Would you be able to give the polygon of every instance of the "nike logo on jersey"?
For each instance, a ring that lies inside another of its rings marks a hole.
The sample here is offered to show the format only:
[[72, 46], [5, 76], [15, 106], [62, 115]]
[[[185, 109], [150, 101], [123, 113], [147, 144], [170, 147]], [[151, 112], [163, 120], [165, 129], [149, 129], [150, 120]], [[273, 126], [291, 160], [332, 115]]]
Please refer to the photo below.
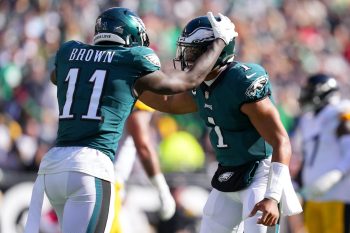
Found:
[[253, 77], [256, 73], [252, 73], [254, 74], [246, 75], [246, 78], [249, 79]]

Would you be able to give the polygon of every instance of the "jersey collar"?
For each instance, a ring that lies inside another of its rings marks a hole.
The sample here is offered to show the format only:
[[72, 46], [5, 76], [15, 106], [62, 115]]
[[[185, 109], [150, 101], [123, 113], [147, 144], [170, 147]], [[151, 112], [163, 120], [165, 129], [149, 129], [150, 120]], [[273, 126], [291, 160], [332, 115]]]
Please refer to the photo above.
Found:
[[[200, 87], [203, 92], [207, 91], [211, 92], [218, 84], [220, 81], [226, 74], [236, 63], [237, 62], [232, 62], [226, 65], [228, 66], [215, 78], [213, 80], [213, 82], [212, 82], [208, 85], [205, 81], [200, 85]], [[211, 80], [208, 82], [212, 81], [212, 80]]]

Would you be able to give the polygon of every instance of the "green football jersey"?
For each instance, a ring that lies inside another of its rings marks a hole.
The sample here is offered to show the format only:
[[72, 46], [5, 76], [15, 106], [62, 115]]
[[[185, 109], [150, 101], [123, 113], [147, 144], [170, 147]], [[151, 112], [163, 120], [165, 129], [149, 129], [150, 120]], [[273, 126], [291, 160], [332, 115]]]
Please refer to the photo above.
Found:
[[132, 90], [135, 81], [142, 76], [160, 69], [160, 63], [156, 54], [149, 47], [131, 47], [90, 45], [74, 41], [70, 41], [63, 44], [58, 51], [56, 55], [56, 64], [57, 94], [59, 109], [59, 124], [56, 143], [56, 146], [85, 146], [99, 150], [107, 155], [113, 160], [117, 145], [123, 130], [124, 124], [134, 105], [136, 98]]
[[210, 135], [210, 141], [216, 153], [217, 160], [221, 165], [228, 166], [234, 166], [241, 165], [247, 162], [266, 158], [272, 154], [272, 147], [264, 140], [251, 123], [247, 115], [241, 112], [240, 108], [244, 103], [255, 102], [267, 97], [272, 100], [271, 93], [271, 88], [268, 75], [262, 67], [256, 64], [249, 64], [233, 62], [225, 69], [211, 85], [207, 85], [203, 83], [191, 92], [197, 104], [200, 114], [207, 126], [211, 128]]

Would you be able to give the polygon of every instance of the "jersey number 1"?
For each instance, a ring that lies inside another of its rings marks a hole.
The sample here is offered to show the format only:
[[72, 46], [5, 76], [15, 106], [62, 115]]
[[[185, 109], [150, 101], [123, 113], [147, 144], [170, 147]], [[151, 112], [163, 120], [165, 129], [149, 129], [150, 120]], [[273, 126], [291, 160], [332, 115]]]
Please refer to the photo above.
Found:
[[218, 140], [217, 147], [220, 148], [224, 148], [228, 146], [228, 145], [224, 143], [224, 141], [222, 133], [220, 127], [216, 125], [215, 124], [214, 118], [210, 117], [208, 117], [208, 122], [213, 125], [213, 128], [216, 134], [217, 134]]
[[[89, 80], [89, 82], [94, 83], [93, 91], [91, 95], [87, 114], [82, 116], [81, 118], [84, 119], [100, 120], [102, 118], [99, 116], [97, 116], [97, 111], [99, 104], [101, 95], [106, 74], [106, 70], [96, 70], [93, 74]], [[66, 95], [66, 100], [63, 109], [62, 114], [58, 117], [61, 119], [69, 119], [74, 117], [74, 115], [70, 113], [71, 108], [73, 103], [73, 98], [75, 90], [78, 77], [78, 73], [79, 69], [75, 68], [69, 69], [69, 71], [65, 80], [68, 84], [68, 87]]]

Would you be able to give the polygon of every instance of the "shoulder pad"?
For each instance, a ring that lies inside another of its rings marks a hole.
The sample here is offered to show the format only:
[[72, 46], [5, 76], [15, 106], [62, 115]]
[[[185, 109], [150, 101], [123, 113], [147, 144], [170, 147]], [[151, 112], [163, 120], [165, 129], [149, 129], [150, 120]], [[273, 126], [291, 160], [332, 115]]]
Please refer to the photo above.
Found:
[[251, 63], [243, 63], [237, 62], [230, 70], [229, 76], [231, 77], [230, 82], [235, 91], [237, 98], [241, 104], [250, 102], [254, 102], [264, 98], [267, 96], [270, 96], [271, 92], [268, 74], [267, 73], [264, 68], [257, 64]]
[[134, 58], [134, 59], [139, 65], [149, 67], [157, 67], [159, 70], [161, 66], [160, 60], [154, 51], [150, 48], [142, 46], [136, 46], [131, 48], [131, 53], [133, 54]]

